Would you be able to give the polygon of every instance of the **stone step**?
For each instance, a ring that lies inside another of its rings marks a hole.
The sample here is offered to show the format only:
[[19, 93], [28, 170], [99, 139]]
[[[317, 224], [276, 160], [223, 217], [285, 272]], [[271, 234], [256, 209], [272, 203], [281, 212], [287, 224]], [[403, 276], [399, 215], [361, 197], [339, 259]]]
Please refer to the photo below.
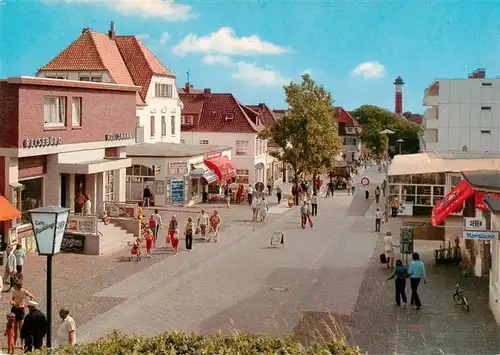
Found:
[[127, 242], [132, 241], [134, 236], [130, 233], [128, 233], [123, 229], [112, 224], [105, 225], [103, 222], [99, 222], [99, 232], [102, 234], [101, 239], [101, 255], [109, 254], [127, 247]]

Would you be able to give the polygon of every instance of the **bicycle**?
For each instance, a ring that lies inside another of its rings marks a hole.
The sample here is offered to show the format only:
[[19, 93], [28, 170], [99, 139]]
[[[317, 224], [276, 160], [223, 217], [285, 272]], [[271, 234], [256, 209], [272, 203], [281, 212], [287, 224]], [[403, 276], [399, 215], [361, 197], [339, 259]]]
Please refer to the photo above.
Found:
[[470, 309], [468, 301], [465, 295], [464, 294], [465, 289], [459, 289], [459, 284], [456, 284], [455, 286], [455, 290], [453, 294], [453, 298], [457, 305], [459, 305], [463, 306], [464, 310], [468, 312]]

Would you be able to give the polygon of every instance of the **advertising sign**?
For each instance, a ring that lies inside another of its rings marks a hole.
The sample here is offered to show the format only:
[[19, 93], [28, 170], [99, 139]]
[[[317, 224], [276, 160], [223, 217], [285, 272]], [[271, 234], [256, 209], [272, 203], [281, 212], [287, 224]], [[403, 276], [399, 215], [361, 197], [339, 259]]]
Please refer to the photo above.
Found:
[[413, 252], [413, 227], [401, 227], [400, 230], [400, 242], [401, 254], [412, 254]]
[[464, 226], [465, 231], [466, 230], [479, 231], [485, 231], [486, 229], [486, 219], [483, 217], [465, 217], [463, 218]]
[[498, 240], [499, 232], [497, 231], [463, 231], [462, 237], [465, 239], [484, 240]]
[[66, 211], [59, 214], [57, 225], [56, 222], [57, 215], [46, 213], [31, 213], [31, 217], [38, 246], [38, 250], [40, 254], [56, 254], [60, 252], [60, 248], [66, 227], [69, 211]]
[[185, 198], [185, 192], [184, 179], [171, 179], [171, 203], [174, 204], [179, 203], [183, 203]]

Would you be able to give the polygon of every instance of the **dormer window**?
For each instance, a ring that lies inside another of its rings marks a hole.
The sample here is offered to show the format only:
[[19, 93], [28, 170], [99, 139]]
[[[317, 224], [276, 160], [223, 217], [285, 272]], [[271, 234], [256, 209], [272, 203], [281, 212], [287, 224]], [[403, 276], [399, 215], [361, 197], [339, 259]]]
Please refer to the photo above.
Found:
[[233, 120], [234, 116], [234, 113], [226, 113], [225, 115], [225, 119], [226, 121]]
[[194, 123], [194, 119], [193, 115], [182, 115], [181, 118], [181, 124], [192, 124]]

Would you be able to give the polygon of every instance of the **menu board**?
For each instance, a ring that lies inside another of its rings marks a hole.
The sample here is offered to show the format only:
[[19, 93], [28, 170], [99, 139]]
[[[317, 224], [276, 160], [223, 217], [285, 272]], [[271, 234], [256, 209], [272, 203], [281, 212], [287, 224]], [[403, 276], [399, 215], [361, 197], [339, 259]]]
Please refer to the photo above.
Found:
[[84, 253], [85, 245], [85, 236], [69, 233], [65, 233], [62, 241], [60, 250], [64, 252], [80, 253]]

